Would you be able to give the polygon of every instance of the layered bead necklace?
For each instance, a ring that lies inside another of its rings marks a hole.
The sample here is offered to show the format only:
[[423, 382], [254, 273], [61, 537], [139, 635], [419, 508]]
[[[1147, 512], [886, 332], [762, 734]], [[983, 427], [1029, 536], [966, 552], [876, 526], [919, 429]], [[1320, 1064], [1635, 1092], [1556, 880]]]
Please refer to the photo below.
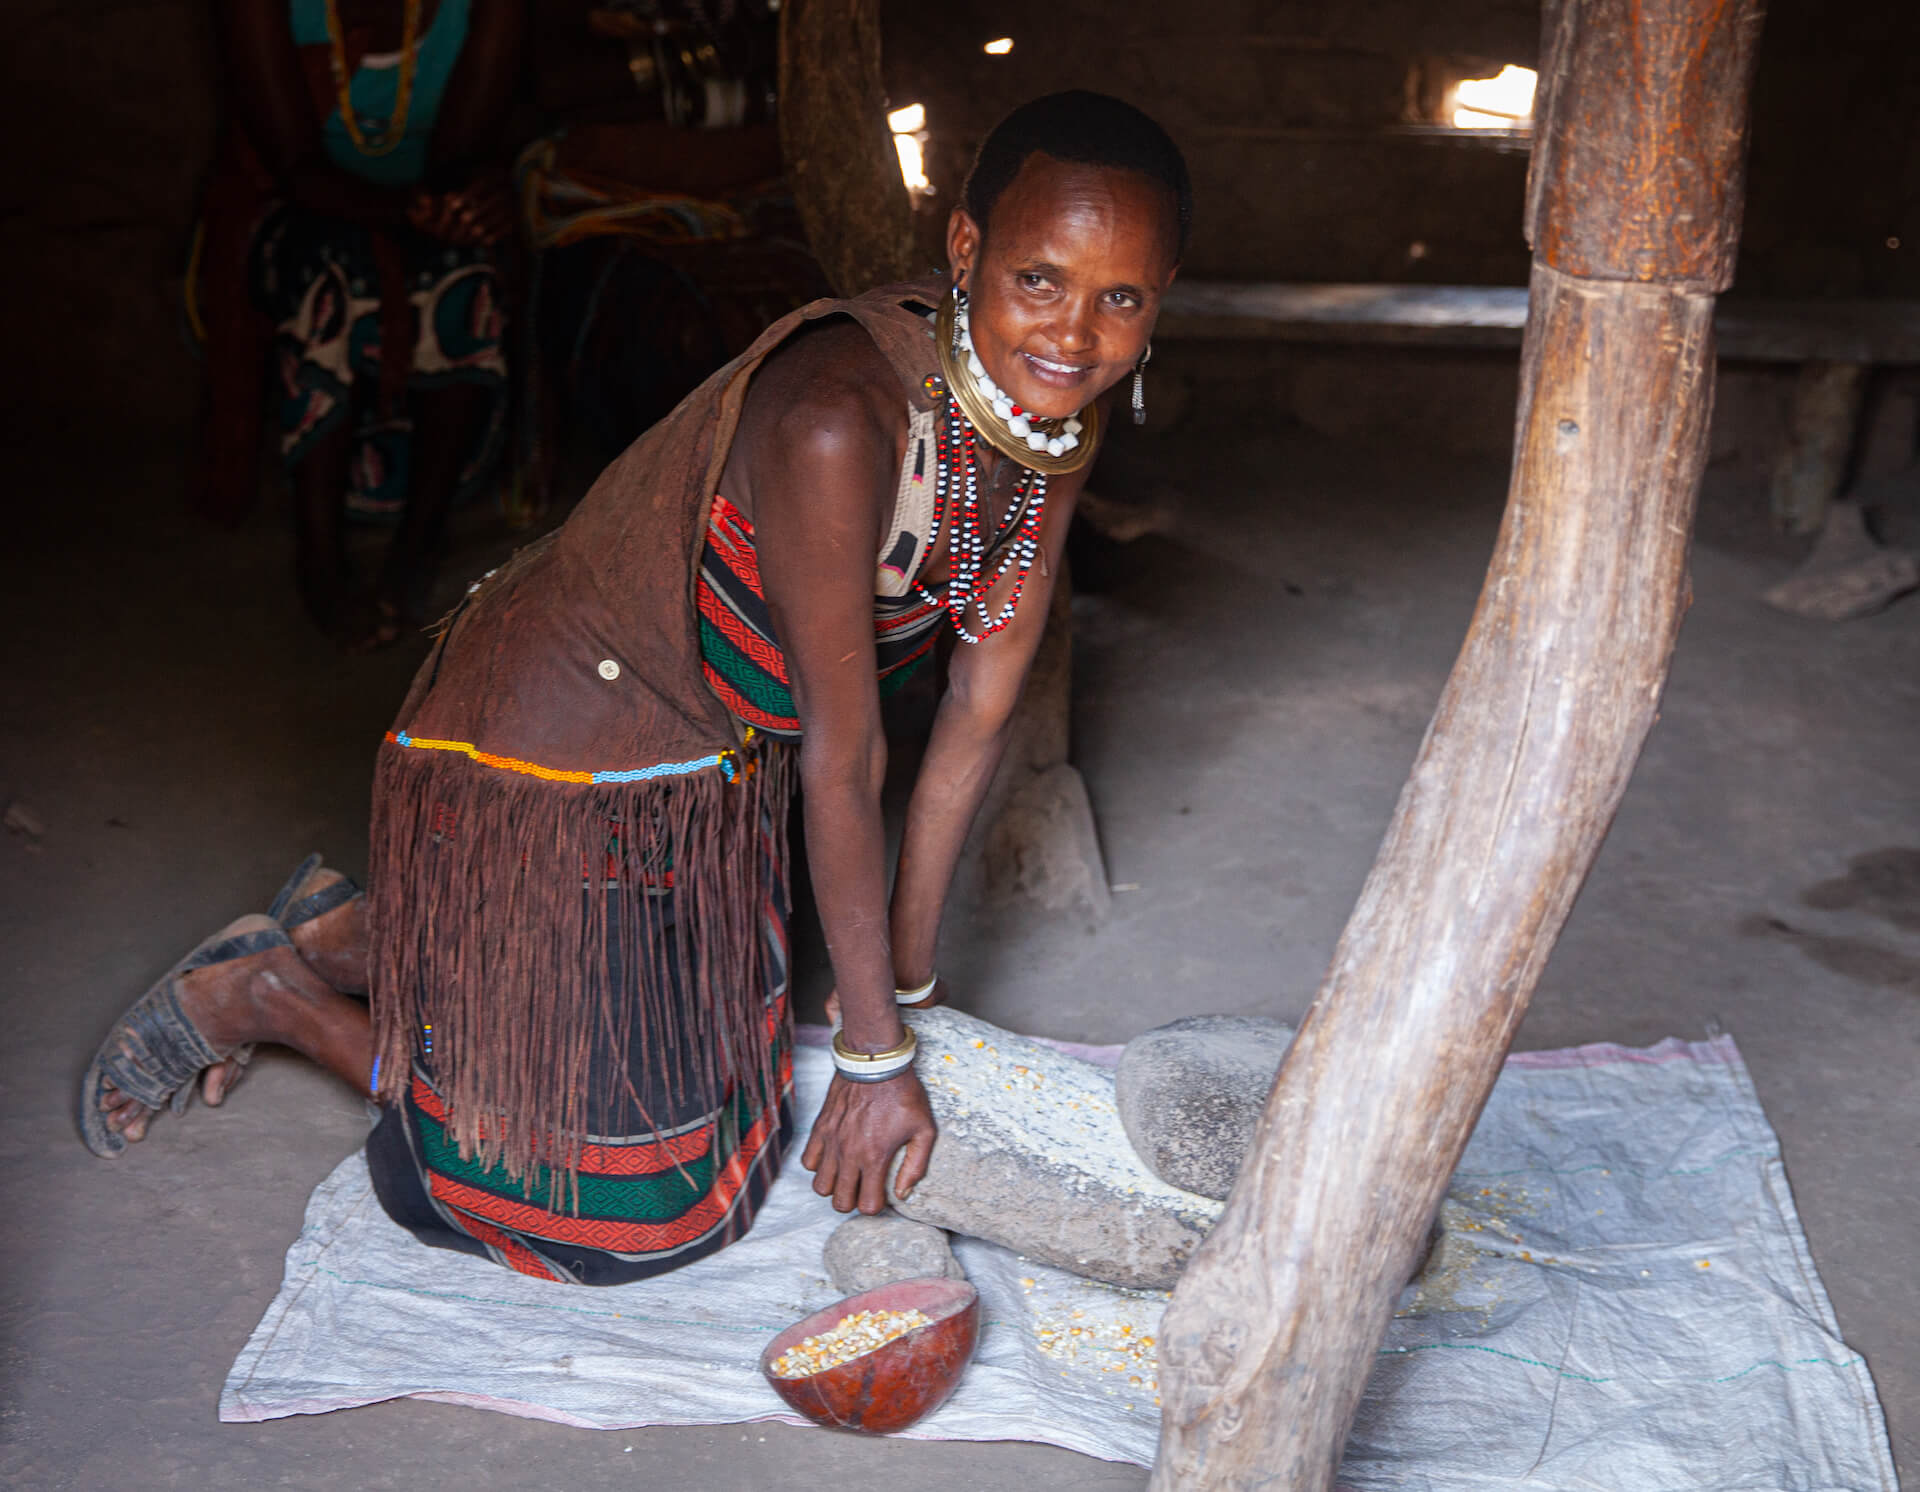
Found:
[[351, 76], [347, 68], [345, 36], [336, 0], [325, 0], [325, 14], [329, 43], [329, 62], [341, 120], [356, 151], [366, 157], [380, 157], [394, 152], [404, 140], [418, 60], [422, 0], [405, 0], [395, 109], [375, 139], [369, 140], [351, 101]]
[[[946, 395], [936, 426], [934, 512], [927, 543], [931, 550], [947, 517], [950, 575], [944, 600], [916, 581], [915, 588], [928, 603], [945, 607], [962, 642], [976, 644], [1010, 624], [1036, 558], [1049, 475], [1077, 471], [1091, 459], [1097, 444], [1097, 412], [1091, 405], [1079, 416], [1060, 421], [1037, 421], [994, 386], [973, 348], [967, 324], [965, 291], [956, 290], [942, 305], [935, 335], [946, 377], [929, 377], [927, 388]], [[987, 575], [988, 517], [982, 497], [979, 444], [982, 440], [1020, 463], [1022, 470], [1011, 495], [1008, 519], [993, 534], [994, 543], [1006, 540], [995, 568]], [[986, 596], [1011, 569], [1015, 572], [1011, 593], [996, 612], [987, 611]], [[968, 626], [969, 607], [978, 614], [981, 626], [977, 633]]]
[[[944, 601], [916, 582], [916, 588], [929, 603], [946, 606], [960, 640], [974, 645], [1005, 627], [1012, 619], [1038, 550], [1038, 533], [1044, 512], [1047, 475], [1024, 468], [1011, 496], [1013, 532], [991, 576], [982, 576], [987, 543], [985, 506], [981, 501], [977, 431], [950, 396], [936, 430], [934, 518], [928, 540], [929, 548], [938, 540], [942, 518], [956, 494], [960, 499], [949, 528], [949, 579]], [[1013, 567], [1018, 566], [1011, 594], [997, 613], [988, 614], [985, 595]], [[980, 632], [970, 630], [966, 616], [970, 605], [978, 612], [982, 625]]]

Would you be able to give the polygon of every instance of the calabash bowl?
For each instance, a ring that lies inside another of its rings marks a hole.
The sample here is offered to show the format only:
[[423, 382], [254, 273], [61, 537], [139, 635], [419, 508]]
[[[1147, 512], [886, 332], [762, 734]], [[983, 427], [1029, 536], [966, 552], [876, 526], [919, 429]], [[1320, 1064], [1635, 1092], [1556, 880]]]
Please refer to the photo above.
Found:
[[[939, 1406], [953, 1390], [977, 1346], [980, 1302], [972, 1284], [941, 1277], [926, 1277], [895, 1282], [855, 1294], [788, 1327], [773, 1338], [759, 1360], [764, 1377], [789, 1406], [818, 1424], [874, 1434], [889, 1434], [912, 1425]], [[805, 1338], [827, 1332], [847, 1316], [863, 1311], [901, 1311], [917, 1308], [929, 1322], [843, 1364], [801, 1378], [776, 1375], [773, 1363]]]

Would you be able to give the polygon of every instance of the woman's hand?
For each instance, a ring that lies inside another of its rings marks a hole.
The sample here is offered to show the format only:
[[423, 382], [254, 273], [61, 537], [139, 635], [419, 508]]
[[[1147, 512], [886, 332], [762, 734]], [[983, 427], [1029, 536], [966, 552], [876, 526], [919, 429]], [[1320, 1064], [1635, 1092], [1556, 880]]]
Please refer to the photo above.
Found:
[[907, 1197], [926, 1172], [937, 1130], [924, 1089], [911, 1066], [897, 1076], [875, 1083], [854, 1083], [836, 1074], [802, 1156], [802, 1166], [815, 1173], [813, 1188], [819, 1195], [830, 1196], [836, 1211], [877, 1214], [887, 1206], [887, 1173], [895, 1154], [904, 1146], [906, 1153], [894, 1185], [896, 1195]]

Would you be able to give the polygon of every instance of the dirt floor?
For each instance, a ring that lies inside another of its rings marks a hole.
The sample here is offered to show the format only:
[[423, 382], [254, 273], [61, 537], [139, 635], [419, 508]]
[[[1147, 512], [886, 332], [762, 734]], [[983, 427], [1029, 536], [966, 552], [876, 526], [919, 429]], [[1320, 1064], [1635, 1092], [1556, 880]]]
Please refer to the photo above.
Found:
[[[97, 473], [15, 480], [0, 708], [0, 797], [27, 804], [45, 832], [0, 839], [0, 930], [8, 1043], [0, 1074], [0, 1147], [14, 1204], [4, 1229], [0, 1482], [20, 1488], [837, 1487], [1140, 1487], [1144, 1473], [1034, 1446], [884, 1443], [768, 1425], [600, 1434], [420, 1402], [244, 1427], [215, 1422], [222, 1377], [273, 1294], [310, 1189], [366, 1132], [361, 1100], [293, 1061], [264, 1055], [229, 1107], [156, 1122], [151, 1140], [110, 1164], [83, 1151], [70, 1118], [77, 1079], [112, 1018], [184, 949], [225, 920], [262, 905], [309, 848], [362, 871], [371, 750], [421, 649], [347, 660], [306, 628], [289, 589], [285, 527], [268, 513], [231, 535], [179, 518], [173, 462], [104, 451]], [[964, 1004], [993, 1021], [1043, 1034], [1109, 1043], [1186, 1012], [1302, 1014], [1363, 878], [1471, 609], [1504, 494], [1501, 466], [1282, 434], [1169, 437], [1136, 448], [1111, 488], [1173, 505], [1173, 531], [1083, 556], [1077, 618], [1076, 743], [1119, 894], [1105, 926], [1064, 921], [967, 930], [942, 957]], [[1780, 1135], [1805, 1226], [1847, 1338], [1873, 1365], [1904, 1473], [1920, 1471], [1920, 599], [1837, 628], [1773, 614], [1755, 598], [1790, 562], [1756, 524], [1757, 491], [1711, 478], [1695, 591], [1662, 721], [1519, 1038], [1525, 1048], [1732, 1032]], [[501, 546], [469, 543], [456, 569], [485, 569]]]

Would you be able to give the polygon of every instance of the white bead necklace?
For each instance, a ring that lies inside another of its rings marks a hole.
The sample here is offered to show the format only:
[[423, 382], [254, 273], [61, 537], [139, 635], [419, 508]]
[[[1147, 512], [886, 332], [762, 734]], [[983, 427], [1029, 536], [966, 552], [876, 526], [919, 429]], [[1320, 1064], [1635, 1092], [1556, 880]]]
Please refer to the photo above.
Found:
[[956, 303], [954, 321], [959, 350], [964, 354], [968, 370], [997, 417], [1003, 421], [1012, 435], [1025, 442], [1030, 450], [1057, 458], [1078, 447], [1084, 426], [1078, 416], [1068, 417], [1053, 430], [1034, 428], [1034, 419], [992, 380], [971, 341], [968, 308], [963, 299]]

